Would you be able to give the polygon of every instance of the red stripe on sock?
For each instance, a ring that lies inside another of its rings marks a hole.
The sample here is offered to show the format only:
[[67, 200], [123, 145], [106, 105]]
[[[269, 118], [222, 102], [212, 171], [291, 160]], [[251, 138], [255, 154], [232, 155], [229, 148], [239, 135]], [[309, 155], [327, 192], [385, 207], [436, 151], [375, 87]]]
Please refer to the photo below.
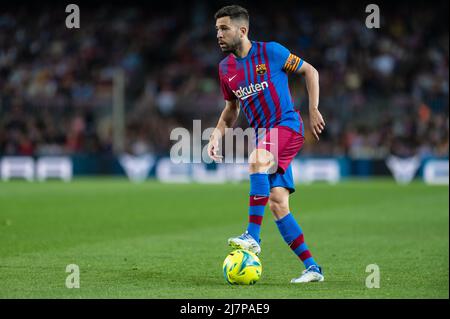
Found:
[[252, 223], [259, 225], [261, 225], [263, 218], [263, 216], [253, 215], [249, 215], [249, 222]]
[[293, 250], [294, 250], [303, 243], [304, 243], [304, 237], [302, 233], [301, 235], [300, 235], [290, 244], [290, 248]]
[[269, 197], [260, 196], [254, 195], [256, 196], [250, 196], [250, 206], [266, 206], [266, 205], [268, 201]]
[[303, 252], [299, 255], [299, 258], [303, 261], [311, 257], [312, 257], [312, 256], [309, 250], [307, 250]]

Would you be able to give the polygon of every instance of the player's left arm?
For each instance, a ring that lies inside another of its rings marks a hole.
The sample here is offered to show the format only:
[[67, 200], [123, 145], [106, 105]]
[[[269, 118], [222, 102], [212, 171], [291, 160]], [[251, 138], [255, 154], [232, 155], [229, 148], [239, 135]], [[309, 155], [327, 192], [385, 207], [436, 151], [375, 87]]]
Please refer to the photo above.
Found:
[[295, 73], [303, 75], [305, 78], [308, 93], [309, 101], [309, 107], [310, 123], [312, 132], [316, 139], [319, 140], [319, 134], [324, 130], [325, 126], [325, 122], [318, 108], [319, 106], [319, 74], [317, 70], [310, 64], [297, 57], [295, 58], [300, 59], [297, 68], [293, 69]]
[[321, 114], [318, 109], [319, 103], [319, 73], [313, 66], [297, 56], [291, 53], [287, 48], [276, 42], [270, 42], [268, 46], [273, 57], [274, 66], [276, 69], [280, 69], [287, 73], [294, 73], [303, 75], [305, 77], [309, 100], [309, 107], [311, 130], [316, 139], [319, 140], [319, 134], [325, 129], [325, 123]]

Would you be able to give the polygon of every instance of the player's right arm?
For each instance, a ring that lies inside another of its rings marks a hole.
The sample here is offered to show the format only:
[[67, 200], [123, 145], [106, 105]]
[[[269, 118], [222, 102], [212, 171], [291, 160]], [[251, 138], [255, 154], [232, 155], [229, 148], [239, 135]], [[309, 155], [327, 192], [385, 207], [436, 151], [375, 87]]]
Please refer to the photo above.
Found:
[[239, 115], [240, 108], [239, 103], [236, 99], [232, 100], [225, 100], [225, 107], [218, 121], [217, 125], [212, 134], [208, 146], [208, 154], [214, 161], [219, 162], [222, 160], [222, 156], [217, 154], [219, 147], [219, 142], [222, 137], [225, 133], [226, 128], [232, 128], [234, 125]]

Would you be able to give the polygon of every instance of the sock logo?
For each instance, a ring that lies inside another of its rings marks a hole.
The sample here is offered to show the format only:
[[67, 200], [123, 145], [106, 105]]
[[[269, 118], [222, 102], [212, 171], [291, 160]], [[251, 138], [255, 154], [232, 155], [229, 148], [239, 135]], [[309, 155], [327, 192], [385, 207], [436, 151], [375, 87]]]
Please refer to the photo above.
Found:
[[268, 196], [254, 196], [254, 200], [260, 200], [265, 198]]

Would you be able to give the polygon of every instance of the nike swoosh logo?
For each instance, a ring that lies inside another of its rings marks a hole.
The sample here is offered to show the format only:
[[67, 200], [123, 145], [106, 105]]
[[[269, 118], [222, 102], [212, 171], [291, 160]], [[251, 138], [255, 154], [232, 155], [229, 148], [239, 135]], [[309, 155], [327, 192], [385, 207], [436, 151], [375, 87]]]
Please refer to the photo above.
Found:
[[234, 76], [228, 79], [230, 83], [237, 75], [236, 73]]
[[258, 94], [258, 92], [255, 92], [255, 93], [242, 97], [241, 100], [243, 100], [247, 99], [252, 96]]
[[266, 198], [267, 197], [260, 197], [254, 196], [254, 200], [258, 200]]
[[270, 143], [265, 141], [264, 140], [262, 144], [267, 145], [273, 145], [276, 143]]

